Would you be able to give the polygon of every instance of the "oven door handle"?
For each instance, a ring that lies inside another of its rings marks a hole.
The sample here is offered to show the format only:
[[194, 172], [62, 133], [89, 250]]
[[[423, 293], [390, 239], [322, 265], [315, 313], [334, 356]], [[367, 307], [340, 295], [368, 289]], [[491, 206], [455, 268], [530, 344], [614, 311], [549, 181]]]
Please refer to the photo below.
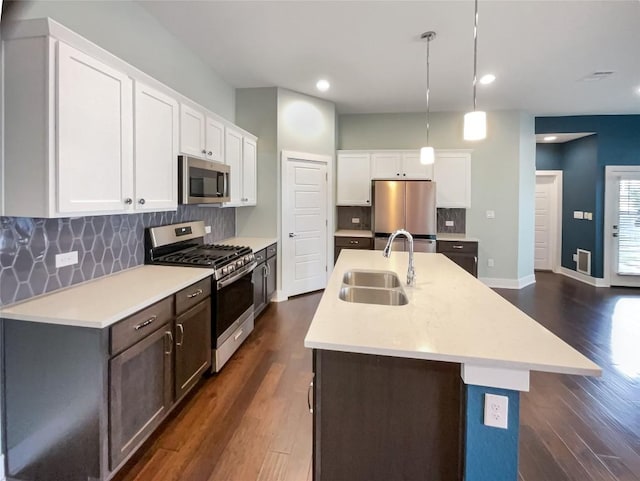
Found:
[[250, 264], [246, 266], [240, 271], [236, 272], [233, 276], [226, 278], [222, 280], [217, 282], [217, 290], [219, 290], [234, 282], [238, 279], [253, 271], [257, 265], [255, 261]]

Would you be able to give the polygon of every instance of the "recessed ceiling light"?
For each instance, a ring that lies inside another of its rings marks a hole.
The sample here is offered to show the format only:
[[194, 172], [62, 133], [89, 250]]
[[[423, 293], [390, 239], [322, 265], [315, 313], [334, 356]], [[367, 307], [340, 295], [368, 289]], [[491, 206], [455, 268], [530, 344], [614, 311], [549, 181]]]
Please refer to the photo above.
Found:
[[557, 136], [546, 136], [542, 138], [544, 139], [543, 140], [547, 142], [551, 142], [557, 140]]
[[317, 89], [321, 91], [322, 92], [326, 92], [330, 87], [330, 83], [325, 79], [320, 79], [316, 84]]
[[482, 76], [479, 81], [481, 84], [486, 85], [490, 84], [496, 80], [496, 76], [492, 74], [487, 74], [483, 76]]

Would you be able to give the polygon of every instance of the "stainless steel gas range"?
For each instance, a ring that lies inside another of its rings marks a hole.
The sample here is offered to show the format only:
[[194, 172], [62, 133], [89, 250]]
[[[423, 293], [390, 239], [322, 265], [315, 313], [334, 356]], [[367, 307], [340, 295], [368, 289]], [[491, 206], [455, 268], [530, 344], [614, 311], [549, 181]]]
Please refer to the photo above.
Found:
[[205, 229], [202, 220], [149, 228], [145, 230], [145, 264], [172, 265], [216, 269], [212, 279], [211, 299], [212, 305], [212, 372], [218, 372], [253, 330], [254, 318], [252, 271], [257, 266], [252, 249], [248, 247], [204, 244]]

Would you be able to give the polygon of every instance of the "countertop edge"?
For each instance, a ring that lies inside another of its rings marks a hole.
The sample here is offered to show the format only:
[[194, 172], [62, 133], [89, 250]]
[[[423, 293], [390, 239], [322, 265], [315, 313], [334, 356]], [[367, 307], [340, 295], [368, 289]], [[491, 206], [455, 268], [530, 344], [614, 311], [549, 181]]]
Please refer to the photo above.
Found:
[[591, 369], [565, 368], [561, 366], [540, 364], [522, 363], [507, 361], [492, 360], [455, 355], [445, 354], [440, 354], [416, 351], [410, 352], [399, 350], [377, 349], [369, 349], [363, 346], [356, 346], [322, 343], [324, 342], [308, 341], [305, 337], [304, 344], [305, 348], [373, 355], [446, 362], [462, 364], [469, 364], [488, 367], [518, 370], [546, 372], [560, 374], [589, 376], [600, 377], [602, 374], [602, 369], [592, 362], [595, 367]]

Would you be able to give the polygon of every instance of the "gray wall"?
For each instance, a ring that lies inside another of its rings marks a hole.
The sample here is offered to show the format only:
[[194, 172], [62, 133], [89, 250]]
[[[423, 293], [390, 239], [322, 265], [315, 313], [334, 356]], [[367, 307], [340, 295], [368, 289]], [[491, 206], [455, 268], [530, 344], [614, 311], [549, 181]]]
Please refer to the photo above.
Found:
[[[336, 115], [335, 106], [332, 102], [280, 88], [264, 88], [260, 89], [238, 89], [236, 93], [236, 123], [259, 137], [258, 150], [258, 205], [254, 207], [245, 207], [236, 209], [237, 236], [269, 236], [280, 237], [281, 225], [281, 152], [285, 150], [316, 154], [331, 155], [333, 159], [333, 169], [335, 169], [336, 131]], [[278, 262], [278, 289], [281, 290], [282, 270], [282, 262]], [[278, 243], [278, 255], [281, 255], [281, 243]]]
[[233, 87], [225, 81], [196, 55], [167, 30], [138, 2], [126, 1], [25, 1], [7, 3], [2, 21], [11, 20], [50, 17], [108, 51], [186, 96], [233, 122], [235, 113], [235, 92]]
[[[472, 149], [471, 182], [471, 207], [466, 214], [466, 231], [468, 235], [479, 238], [479, 276], [486, 278], [514, 280], [533, 273], [533, 262], [529, 272], [528, 261], [519, 262], [519, 255], [532, 258], [534, 251], [526, 252], [530, 234], [527, 227], [533, 220], [534, 211], [526, 212], [530, 207], [523, 203], [521, 212], [521, 193], [527, 200], [529, 195], [526, 190], [535, 188], [535, 151], [525, 160], [521, 159], [522, 153], [528, 152], [528, 137], [533, 147], [534, 130], [532, 117], [514, 111], [488, 112], [488, 135], [486, 140], [479, 142], [465, 142], [462, 137], [463, 127], [463, 113], [451, 112], [437, 112], [431, 114], [430, 127], [430, 140], [435, 149]], [[343, 115], [339, 117], [339, 149], [416, 149], [422, 146], [426, 139], [424, 113], [408, 113], [404, 114], [363, 114]], [[486, 210], [495, 210], [495, 219], [486, 219]], [[521, 191], [521, 184], [532, 179], [532, 184]], [[488, 258], [494, 259], [494, 268], [487, 267]], [[520, 215], [525, 215], [520, 226]], [[530, 215], [530, 220], [525, 221], [526, 215]], [[521, 240], [520, 228], [524, 229]]]
[[520, 129], [519, 184], [519, 236], [518, 259], [518, 278], [533, 275], [535, 260], [535, 222], [536, 150], [535, 136], [531, 134], [535, 128], [535, 120], [531, 115], [521, 114]]

